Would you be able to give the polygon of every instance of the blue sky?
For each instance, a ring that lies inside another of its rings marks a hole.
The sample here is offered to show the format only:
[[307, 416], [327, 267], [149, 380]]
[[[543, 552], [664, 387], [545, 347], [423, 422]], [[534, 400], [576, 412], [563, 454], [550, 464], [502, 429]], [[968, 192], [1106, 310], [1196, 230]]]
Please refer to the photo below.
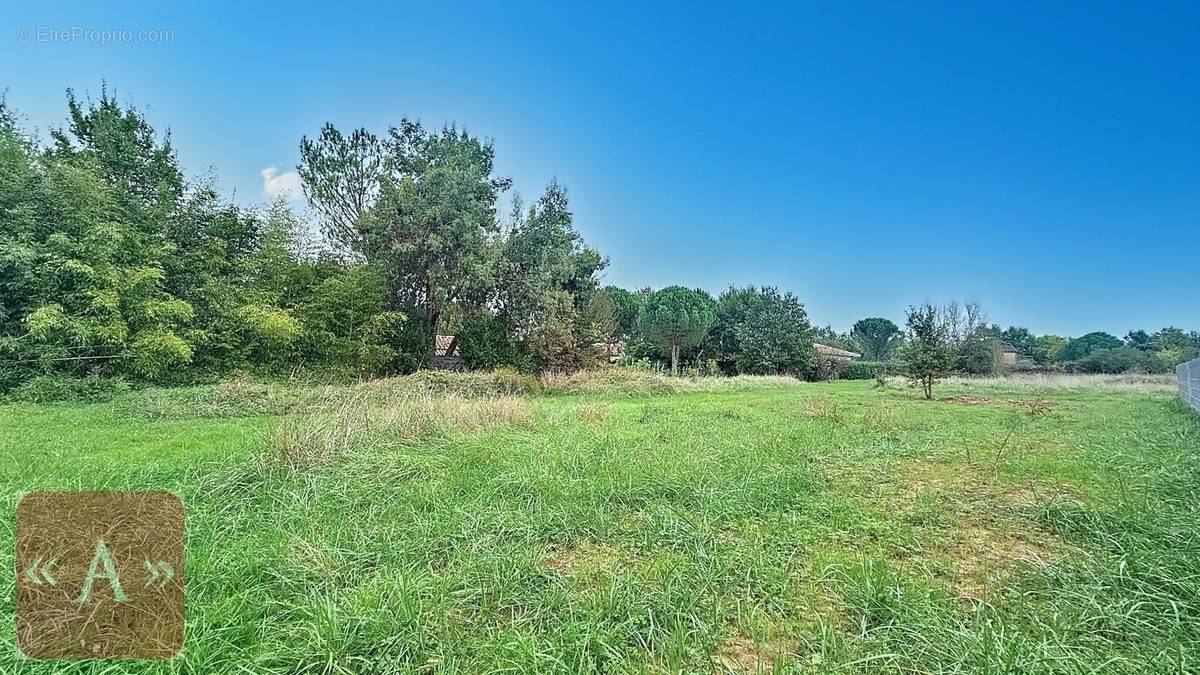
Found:
[[[495, 142], [499, 171], [512, 177], [527, 202], [553, 177], [569, 187], [579, 230], [612, 260], [606, 281], [631, 288], [679, 283], [718, 292], [730, 284], [773, 284], [800, 295], [815, 322], [846, 330], [855, 319], [879, 314], [900, 321], [908, 303], [976, 299], [996, 322], [1066, 335], [1175, 325], [1200, 330], [1200, 5], [1156, 3], [790, 3], [754, 9], [632, 4], [394, 3], [384, 6], [297, 2], [188, 7], [159, 3], [100, 8], [97, 3], [9, 6], [0, 20], [0, 82], [9, 104], [43, 132], [65, 118], [64, 90], [98, 93], [102, 80], [170, 131], [188, 174], [215, 173], [224, 192], [245, 203], [263, 202], [263, 171], [275, 167], [275, 185], [288, 183], [298, 157], [298, 140], [326, 122], [381, 131], [406, 116], [434, 125], [455, 121]], [[73, 28], [131, 32], [133, 40], [104, 43], [88, 36], [69, 37]], [[170, 31], [169, 40], [139, 41], [142, 31]], [[50, 42], [50, 29], [68, 31], [68, 38]]]

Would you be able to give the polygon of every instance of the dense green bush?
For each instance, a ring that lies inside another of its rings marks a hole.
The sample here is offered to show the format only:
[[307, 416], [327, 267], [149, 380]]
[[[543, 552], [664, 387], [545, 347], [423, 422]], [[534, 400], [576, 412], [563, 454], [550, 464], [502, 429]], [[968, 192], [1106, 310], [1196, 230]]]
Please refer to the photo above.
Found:
[[123, 380], [117, 378], [99, 377], [74, 377], [55, 375], [41, 375], [28, 380], [16, 387], [7, 397], [9, 401], [39, 403], [66, 401], [76, 401], [95, 402], [106, 401], [116, 395], [129, 391], [129, 385]]
[[886, 374], [888, 366], [887, 362], [877, 361], [852, 360], [844, 362], [838, 374], [839, 379], [858, 380], [867, 380], [874, 379], [881, 374]]
[[1095, 350], [1080, 359], [1067, 363], [1068, 372], [1113, 374], [1128, 373], [1167, 373], [1171, 368], [1154, 353], [1126, 346], [1116, 348]]
[[507, 333], [501, 318], [490, 313], [483, 312], [472, 314], [465, 318], [459, 334], [459, 352], [465, 363], [472, 369], [492, 369], [506, 367], [527, 371], [532, 368], [531, 358]]
[[1063, 361], [1079, 361], [1093, 352], [1099, 350], [1107, 350], [1121, 348], [1122, 342], [1108, 333], [1100, 332], [1093, 332], [1070, 340], [1064, 345], [1058, 354], [1058, 358]]

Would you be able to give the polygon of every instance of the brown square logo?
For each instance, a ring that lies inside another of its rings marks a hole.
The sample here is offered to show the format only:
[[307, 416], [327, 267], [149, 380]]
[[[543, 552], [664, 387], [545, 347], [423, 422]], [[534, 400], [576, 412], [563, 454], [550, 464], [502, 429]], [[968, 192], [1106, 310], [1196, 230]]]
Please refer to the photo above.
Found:
[[181, 653], [184, 635], [184, 512], [179, 498], [167, 492], [34, 492], [23, 496], [16, 510], [16, 633], [18, 647], [26, 657], [41, 659], [166, 659]]

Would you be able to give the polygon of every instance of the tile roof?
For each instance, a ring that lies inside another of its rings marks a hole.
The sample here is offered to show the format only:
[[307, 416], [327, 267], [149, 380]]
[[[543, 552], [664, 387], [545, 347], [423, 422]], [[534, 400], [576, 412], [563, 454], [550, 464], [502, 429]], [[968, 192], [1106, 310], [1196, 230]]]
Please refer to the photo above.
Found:
[[837, 358], [852, 359], [861, 357], [861, 354], [834, 347], [818, 343], [814, 343], [817, 353], [823, 356]]
[[459, 356], [459, 349], [457, 344], [454, 345], [453, 353], [447, 353], [456, 336], [448, 335], [436, 335], [434, 356], [450, 356], [455, 357]]

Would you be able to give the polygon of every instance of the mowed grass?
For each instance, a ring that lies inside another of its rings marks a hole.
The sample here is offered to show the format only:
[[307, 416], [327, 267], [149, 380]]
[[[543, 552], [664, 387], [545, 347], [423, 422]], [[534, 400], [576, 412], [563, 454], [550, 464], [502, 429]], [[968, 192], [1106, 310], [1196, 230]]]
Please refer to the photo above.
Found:
[[766, 379], [690, 385], [546, 382], [549, 395], [479, 397], [337, 394], [281, 417], [270, 406], [230, 404], [198, 409], [194, 392], [174, 409], [153, 392], [98, 405], [0, 406], [0, 478], [7, 517], [0, 532], [0, 624], [13, 625], [13, 514], [20, 491], [51, 489], [168, 489], [182, 494], [187, 513], [187, 636], [183, 657], [167, 662], [50, 663], [22, 660], [9, 637], [0, 651], [0, 672], [377, 673], [406, 672], [1188, 672], [1200, 667], [1200, 422], [1163, 385], [1040, 381], [955, 382], [939, 388], [930, 403], [900, 385], [878, 390], [866, 382], [795, 384]]

